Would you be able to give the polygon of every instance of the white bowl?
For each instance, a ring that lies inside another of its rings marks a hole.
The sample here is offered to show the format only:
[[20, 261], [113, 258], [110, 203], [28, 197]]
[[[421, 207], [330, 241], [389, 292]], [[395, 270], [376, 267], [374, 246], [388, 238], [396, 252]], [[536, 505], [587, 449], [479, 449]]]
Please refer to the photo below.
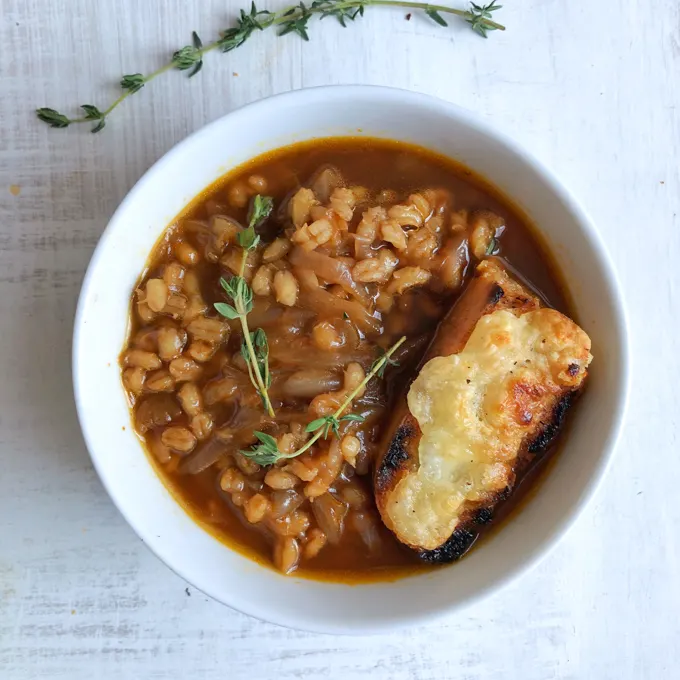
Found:
[[[605, 473], [621, 425], [628, 389], [629, 362], [625, 316], [620, 290], [600, 237], [585, 213], [552, 174], [509, 139], [478, 120], [474, 114], [443, 101], [405, 91], [374, 87], [341, 86], [302, 90], [269, 98], [237, 110], [196, 132], [165, 155], [137, 183], [112, 218], [95, 251], [83, 284], [74, 328], [73, 371], [76, 404], [84, 436], [94, 464], [111, 498], [138, 535], [166, 564], [199, 589], [227, 605], [264, 620], [299, 629], [330, 633], [359, 633], [428, 622], [495, 591], [537, 563], [569, 528]], [[226, 547], [195, 524], [173, 499], [151, 467], [133, 431], [116, 361], [126, 336], [130, 294], [151, 249], [162, 231], [190, 200], [228, 170], [263, 152], [309, 138], [358, 134], [412, 142], [459, 160], [495, 184], [528, 214], [540, 230], [569, 283], [579, 320], [592, 338], [594, 359], [589, 387], [576, 410], [565, 444], [549, 474], [520, 513], [457, 564], [393, 582], [350, 586], [286, 577], [255, 563]]]

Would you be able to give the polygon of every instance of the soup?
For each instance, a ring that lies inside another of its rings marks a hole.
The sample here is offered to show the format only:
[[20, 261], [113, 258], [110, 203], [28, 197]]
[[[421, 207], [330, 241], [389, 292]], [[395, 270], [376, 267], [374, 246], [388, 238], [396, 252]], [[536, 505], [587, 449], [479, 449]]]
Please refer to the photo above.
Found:
[[396, 401], [410, 383], [437, 327], [466, 286], [476, 264], [488, 258], [498, 259], [530, 285], [544, 303], [564, 311], [567, 303], [547, 255], [522, 217], [481, 179], [463, 167], [423, 149], [382, 139], [336, 138], [298, 144], [259, 157], [229, 173], [204, 192], [169, 226], [156, 246], [132, 296], [129, 339], [121, 355], [122, 379], [131, 404], [133, 422], [160, 477], [194, 519], [225, 543], [281, 571], [315, 578], [357, 581], [398, 577], [428, 567], [384, 526], [376, 509], [371, 476]]

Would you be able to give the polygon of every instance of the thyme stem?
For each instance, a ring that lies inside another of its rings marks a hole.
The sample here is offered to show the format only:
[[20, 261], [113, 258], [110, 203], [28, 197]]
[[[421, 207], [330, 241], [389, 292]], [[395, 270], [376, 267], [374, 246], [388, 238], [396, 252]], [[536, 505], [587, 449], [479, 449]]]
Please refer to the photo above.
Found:
[[214, 305], [219, 314], [229, 319], [239, 319], [243, 334], [242, 355], [246, 363], [251, 382], [260, 396], [266, 411], [272, 417], [276, 416], [268, 394], [269, 380], [268, 356], [269, 352], [265, 331], [258, 329], [252, 335], [246, 318], [253, 306], [253, 292], [244, 277], [248, 254], [256, 249], [260, 241], [260, 237], [256, 232], [256, 228], [266, 220], [273, 210], [273, 198], [257, 194], [251, 201], [248, 218], [248, 227], [239, 232], [236, 240], [242, 249], [241, 261], [239, 267], [239, 274], [228, 281], [223, 278], [220, 279], [220, 284], [233, 302], [233, 306], [227, 303], [219, 302]]
[[[255, 434], [262, 443], [253, 449], [240, 452], [261, 464], [268, 465], [283, 459], [295, 458], [311, 448], [318, 440], [327, 435], [328, 429], [320, 425], [314, 435], [299, 448], [291, 453], [284, 454], [279, 451], [273, 438], [263, 433], [256, 432]], [[370, 370], [356, 388], [347, 395], [338, 409], [326, 419], [337, 422], [347, 408], [351, 405], [353, 400], [375, 376], [379, 374], [385, 365], [389, 363], [392, 356], [405, 341], [406, 337], [402, 336], [383, 356], [376, 360]]]
[[130, 96], [161, 75], [173, 69], [184, 70], [192, 69], [188, 77], [196, 75], [202, 67], [204, 55], [217, 49], [227, 52], [239, 47], [250, 38], [256, 30], [262, 31], [271, 27], [278, 27], [280, 36], [290, 33], [296, 33], [305, 40], [309, 40], [307, 29], [310, 18], [314, 16], [322, 18], [333, 16], [345, 27], [347, 21], [353, 21], [362, 16], [366, 7], [396, 7], [422, 11], [439, 26], [448, 26], [441, 14], [453, 15], [466, 21], [476, 33], [486, 38], [488, 31], [505, 30], [505, 26], [490, 19], [493, 12], [502, 8], [495, 0], [484, 6], [471, 2], [468, 10], [443, 5], [405, 0], [314, 0], [308, 7], [302, 2], [287, 7], [277, 12], [258, 10], [253, 2], [249, 13], [242, 9], [235, 26], [223, 32], [220, 38], [204, 45], [197, 35], [193, 33], [193, 45], [186, 46], [175, 52], [169, 62], [145, 76], [139, 73], [122, 76], [121, 85], [123, 91], [108, 107], [102, 110], [93, 105], [81, 105], [87, 115], [75, 117], [69, 117], [53, 109], [45, 107], [36, 110], [37, 118], [53, 128], [65, 128], [72, 124], [95, 123], [91, 132], [99, 132], [104, 126], [108, 116]]
[[[405, 341], [406, 337], [402, 336], [379, 360], [375, 362], [372, 368], [362, 381], [344, 400], [340, 406], [333, 414], [333, 418], [338, 419], [351, 404], [354, 398], [359, 394], [387, 362], [388, 360]], [[291, 458], [299, 456], [311, 447], [324, 434], [324, 429], [322, 428], [301, 447], [290, 454], [282, 454], [281, 458]]]
[[267, 388], [261, 375], [259, 364], [256, 357], [256, 353], [252, 343], [251, 336], [246, 317], [246, 314], [240, 314], [240, 321], [246, 345], [251, 358], [250, 365], [254, 372], [258, 387], [264, 403], [265, 408], [269, 416], [274, 417], [275, 413], [269, 397]]

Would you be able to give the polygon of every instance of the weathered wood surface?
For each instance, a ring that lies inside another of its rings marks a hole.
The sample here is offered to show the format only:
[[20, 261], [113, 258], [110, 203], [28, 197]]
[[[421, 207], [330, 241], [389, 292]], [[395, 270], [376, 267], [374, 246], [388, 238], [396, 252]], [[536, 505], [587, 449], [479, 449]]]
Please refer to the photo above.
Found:
[[[482, 41], [459, 23], [445, 30], [415, 15], [407, 23], [404, 12], [376, 9], [345, 31], [330, 21], [312, 27], [310, 43], [263, 33], [230, 55], [210, 55], [201, 74], [188, 83], [172, 72], [121, 107], [100, 136], [81, 129], [50, 130], [35, 121], [31, 109], [45, 105], [66, 110], [79, 103], [106, 104], [121, 73], [152, 70], [195, 29], [207, 40], [241, 6], [237, 1], [123, 0], [2, 0], [0, 18], [0, 598], [0, 676], [3, 680], [159, 678], [314, 678], [523, 680], [570, 679], [654, 680], [677, 675], [680, 597], [680, 506], [675, 501], [680, 473], [677, 396], [680, 373], [677, 350], [680, 267], [679, 179], [680, 7], [676, 0], [609, 0], [528, 0], [507, 3], [500, 16], [509, 29]], [[80, 435], [71, 396], [70, 355], [72, 320], [82, 275], [98, 238], [118, 202], [146, 169], [186, 134], [241, 104], [284, 90], [329, 83], [389, 84], [434, 94], [466, 106], [503, 128], [554, 168], [590, 211], [606, 239], [624, 285], [630, 313], [636, 372], [628, 420], [613, 468], [597, 496], [566, 539], [536, 571], [497, 596], [439, 626], [371, 638], [335, 638], [298, 633], [258, 622], [207, 599], [172, 573], [143, 546], [112, 505], [94, 473]]]

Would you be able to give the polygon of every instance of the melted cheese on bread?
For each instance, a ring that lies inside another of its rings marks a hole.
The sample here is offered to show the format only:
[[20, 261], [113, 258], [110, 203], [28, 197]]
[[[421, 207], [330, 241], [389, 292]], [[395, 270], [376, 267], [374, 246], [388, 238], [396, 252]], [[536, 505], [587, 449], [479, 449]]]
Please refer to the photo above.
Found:
[[423, 432], [419, 445], [419, 469], [399, 481], [389, 498], [386, 509], [395, 530], [403, 541], [427, 549], [435, 549], [448, 539], [470, 504], [491, 499], [514, 481], [513, 468], [524, 440], [537, 432], [539, 421], [550, 417], [556, 398], [567, 387], [577, 388], [583, 382], [590, 360], [590, 338], [574, 322], [555, 310], [543, 308], [518, 316], [507, 310], [499, 310], [481, 317], [462, 351], [447, 357], [436, 357], [427, 362], [410, 388], [407, 399], [409, 409]]

